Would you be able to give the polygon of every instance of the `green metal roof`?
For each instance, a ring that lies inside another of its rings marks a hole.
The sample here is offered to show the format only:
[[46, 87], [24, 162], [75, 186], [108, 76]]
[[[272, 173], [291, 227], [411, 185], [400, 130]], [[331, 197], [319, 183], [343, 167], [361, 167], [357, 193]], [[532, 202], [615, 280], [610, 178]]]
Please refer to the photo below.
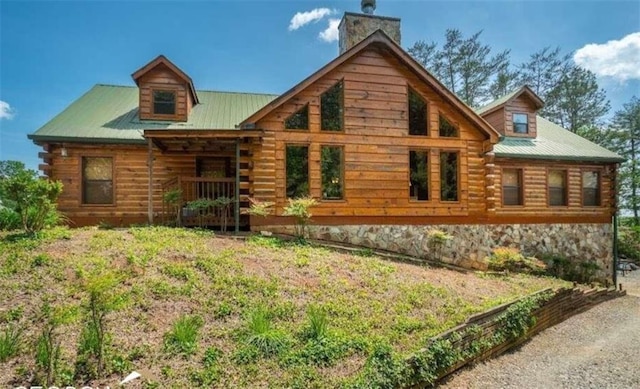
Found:
[[481, 115], [486, 112], [505, 103], [519, 93], [522, 92], [522, 88], [518, 88], [512, 92], [501, 97], [489, 103], [484, 106], [475, 109], [476, 113]]
[[209, 91], [197, 91], [200, 103], [193, 107], [187, 122], [178, 122], [138, 120], [138, 88], [134, 86], [118, 86], [97, 84], [63, 111], [29, 137], [37, 141], [75, 141], [121, 143], [141, 142], [144, 129], [235, 129], [236, 125], [274, 99], [278, 95]]
[[623, 162], [624, 158], [576, 134], [571, 132], [540, 116], [537, 116], [537, 137], [533, 139], [510, 137], [504, 137], [494, 148], [495, 155], [499, 157], [563, 160], [604, 162]]

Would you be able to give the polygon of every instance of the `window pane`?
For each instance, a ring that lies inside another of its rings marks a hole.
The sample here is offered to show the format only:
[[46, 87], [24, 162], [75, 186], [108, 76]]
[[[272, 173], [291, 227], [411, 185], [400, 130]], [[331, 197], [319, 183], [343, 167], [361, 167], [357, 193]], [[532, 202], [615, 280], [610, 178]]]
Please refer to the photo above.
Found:
[[286, 146], [286, 194], [288, 198], [297, 198], [306, 196], [309, 194], [308, 171], [308, 146]]
[[82, 157], [82, 200], [83, 204], [113, 204], [113, 184], [112, 177], [113, 173], [112, 158], [106, 157]]
[[327, 131], [341, 131], [343, 127], [343, 82], [341, 81], [321, 95], [321, 129]]
[[583, 172], [582, 178], [583, 194], [583, 206], [600, 206], [600, 181], [598, 172], [590, 171], [592, 172]]
[[503, 205], [522, 205], [522, 189], [521, 176], [522, 178], [521, 170], [517, 169], [504, 169], [502, 175], [503, 197]]
[[285, 129], [301, 129], [308, 130], [308, 105], [305, 106], [293, 114], [285, 120]]
[[458, 131], [456, 127], [447, 120], [444, 116], [440, 115], [439, 118], [439, 136], [444, 137], [457, 137], [458, 135]]
[[458, 201], [458, 154], [454, 152], [442, 152], [440, 155], [441, 191], [441, 201]]
[[343, 151], [342, 147], [321, 147], [321, 163], [322, 185], [322, 199], [343, 199], [343, 170], [342, 166], [343, 156], [342, 157]]
[[427, 116], [427, 105], [423, 98], [413, 90], [409, 88], [409, 135], [427, 135]]
[[175, 115], [175, 92], [171, 91], [153, 91], [154, 107], [154, 114]]
[[429, 200], [428, 164], [428, 151], [410, 151], [410, 196], [412, 199], [423, 200]]
[[566, 190], [566, 173], [563, 171], [550, 171], [548, 179], [549, 183], [549, 204], [553, 206], [562, 206], [567, 205]]
[[514, 132], [517, 133], [528, 133], [528, 115], [526, 114], [518, 113], [514, 113], [513, 116], [513, 120]]

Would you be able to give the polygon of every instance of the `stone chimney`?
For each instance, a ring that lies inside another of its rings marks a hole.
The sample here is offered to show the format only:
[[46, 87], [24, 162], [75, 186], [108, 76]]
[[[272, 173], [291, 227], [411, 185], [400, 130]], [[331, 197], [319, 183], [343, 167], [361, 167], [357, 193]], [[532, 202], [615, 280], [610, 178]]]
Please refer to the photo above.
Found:
[[398, 18], [378, 16], [373, 14], [376, 8], [376, 4], [375, 0], [362, 0], [361, 3], [362, 14], [346, 12], [345, 13], [339, 25], [339, 54], [342, 54], [363, 40], [374, 32], [379, 29], [386, 33], [390, 38], [400, 45], [401, 44], [400, 19]]

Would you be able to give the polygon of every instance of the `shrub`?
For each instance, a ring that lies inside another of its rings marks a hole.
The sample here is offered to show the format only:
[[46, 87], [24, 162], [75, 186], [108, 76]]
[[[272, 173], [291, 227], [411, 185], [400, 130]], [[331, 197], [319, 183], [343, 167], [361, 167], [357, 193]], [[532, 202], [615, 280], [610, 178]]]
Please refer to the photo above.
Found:
[[0, 179], [0, 194], [2, 202], [15, 211], [20, 217], [20, 222], [24, 230], [28, 233], [33, 233], [41, 230], [60, 220], [56, 208], [56, 202], [58, 197], [62, 191], [62, 184], [58, 181], [51, 181], [38, 178], [37, 173], [31, 170], [21, 169], [12, 172], [9, 176]]
[[187, 356], [194, 354], [197, 349], [197, 342], [200, 329], [204, 323], [202, 317], [195, 315], [197, 316], [182, 316], [175, 322], [171, 331], [165, 334], [164, 343], [165, 350], [171, 353], [180, 354]]
[[627, 227], [620, 227], [618, 241], [618, 251], [620, 256], [625, 257], [639, 264], [640, 264], [640, 226]]
[[163, 196], [163, 200], [170, 208], [172, 213], [172, 217], [174, 218], [175, 225], [180, 225], [180, 209], [182, 201], [182, 189], [172, 189], [164, 192]]
[[16, 326], [10, 325], [4, 331], [0, 332], [0, 362], [6, 362], [10, 358], [14, 356], [18, 353], [21, 343], [22, 331], [17, 328]]
[[21, 227], [21, 220], [20, 216], [17, 212], [10, 208], [4, 207], [0, 204], [0, 230], [8, 231], [18, 229]]
[[265, 202], [261, 201], [251, 198], [249, 198], [250, 205], [249, 209], [244, 212], [247, 214], [253, 216], [266, 217], [272, 214], [273, 210], [272, 207], [276, 204], [273, 202]]
[[546, 268], [545, 264], [537, 259], [532, 257], [524, 257], [517, 248], [499, 247], [494, 249], [491, 255], [486, 259], [491, 270], [502, 271], [523, 272], [525, 273], [540, 274], [544, 272]]
[[290, 216], [295, 218], [296, 222], [295, 231], [295, 235], [300, 238], [305, 238], [306, 227], [312, 216], [309, 209], [319, 203], [313, 197], [301, 197], [303, 198], [292, 199], [288, 199], [288, 205], [284, 209], [283, 216]]

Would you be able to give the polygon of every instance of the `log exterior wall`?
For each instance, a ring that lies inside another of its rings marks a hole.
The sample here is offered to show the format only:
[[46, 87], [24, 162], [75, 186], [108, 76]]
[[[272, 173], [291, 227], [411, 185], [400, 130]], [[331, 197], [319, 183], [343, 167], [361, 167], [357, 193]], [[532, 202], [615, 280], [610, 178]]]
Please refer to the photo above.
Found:
[[[343, 200], [321, 201], [312, 213], [319, 217], [383, 216], [388, 217], [419, 216], [448, 216], [477, 217], [485, 213], [485, 173], [483, 153], [483, 140], [487, 137], [460, 114], [452, 109], [435, 91], [399, 64], [395, 58], [374, 50], [365, 50], [299, 93], [291, 100], [258, 122], [257, 127], [266, 131], [261, 158], [257, 158], [254, 172], [256, 196], [263, 200], [276, 202], [276, 215], [281, 214], [286, 201], [286, 187], [285, 151], [287, 144], [309, 145], [309, 180], [311, 196], [321, 199], [320, 147], [326, 145], [344, 146], [345, 195]], [[320, 131], [320, 95], [342, 79], [344, 83], [344, 131]], [[409, 200], [409, 150], [429, 150], [430, 201]], [[440, 201], [440, 186], [439, 155], [440, 151], [453, 151], [459, 153], [459, 202]], [[428, 104], [428, 136], [408, 135], [408, 86], [419, 93]], [[284, 130], [284, 119], [309, 103], [309, 131]], [[459, 128], [459, 138], [443, 138], [438, 135], [438, 118], [441, 113]]]
[[[162, 63], [142, 76], [139, 81], [139, 118], [143, 120], [151, 120], [156, 119], [182, 121], [187, 121], [189, 113], [193, 105], [193, 101], [188, 89], [188, 84]], [[176, 112], [174, 116], [160, 115], [154, 115], [153, 110], [153, 90], [164, 90], [176, 92]]]

